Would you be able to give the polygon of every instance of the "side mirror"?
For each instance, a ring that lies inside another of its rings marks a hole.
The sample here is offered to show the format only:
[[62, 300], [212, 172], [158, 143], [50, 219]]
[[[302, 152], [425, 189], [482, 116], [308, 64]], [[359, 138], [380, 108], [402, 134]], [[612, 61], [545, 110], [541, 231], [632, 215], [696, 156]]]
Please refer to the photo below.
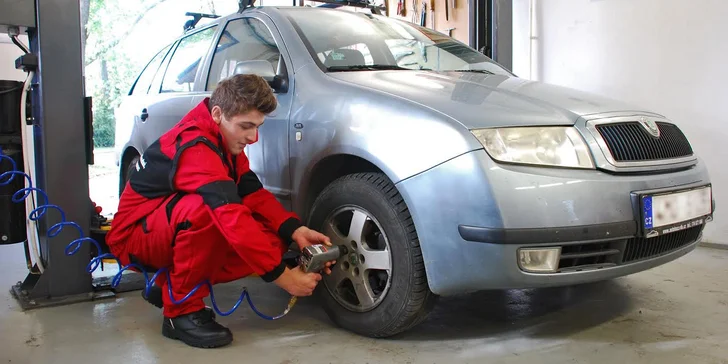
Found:
[[246, 61], [242, 61], [237, 63], [233, 74], [254, 74], [260, 76], [267, 81], [270, 86], [276, 91], [285, 92], [286, 86], [285, 88], [286, 83], [284, 79], [276, 74], [276, 72], [270, 62], [262, 60], [250, 60]]

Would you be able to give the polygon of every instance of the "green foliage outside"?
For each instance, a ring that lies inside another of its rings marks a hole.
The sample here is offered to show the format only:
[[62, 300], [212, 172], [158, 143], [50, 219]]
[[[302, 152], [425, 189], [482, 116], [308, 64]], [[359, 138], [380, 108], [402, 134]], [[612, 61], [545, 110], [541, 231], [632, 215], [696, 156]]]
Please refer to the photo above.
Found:
[[[164, 0], [81, 0], [82, 41], [84, 48], [84, 67], [86, 83], [86, 94], [93, 98], [94, 122], [94, 147], [113, 147], [115, 143], [115, 120], [114, 111], [120, 104], [124, 95], [128, 94], [130, 88], [139, 73], [153, 55], [177, 36], [181, 35], [185, 11], [194, 11], [215, 13], [215, 2], [229, 6], [234, 3], [229, 0], [200, 0], [196, 1]], [[160, 19], [159, 13], [168, 11], [169, 7], [175, 11], [166, 19]]]
[[87, 83], [93, 83], [96, 87], [87, 87], [87, 95], [92, 96], [94, 113], [94, 143], [96, 147], [113, 147], [115, 122], [114, 111], [120, 104], [122, 96], [127, 93], [145, 59], [138, 57], [130, 57], [120, 45], [143, 19], [147, 11], [165, 0], [82, 0], [82, 22], [86, 21], [83, 37], [85, 54], [84, 55]]

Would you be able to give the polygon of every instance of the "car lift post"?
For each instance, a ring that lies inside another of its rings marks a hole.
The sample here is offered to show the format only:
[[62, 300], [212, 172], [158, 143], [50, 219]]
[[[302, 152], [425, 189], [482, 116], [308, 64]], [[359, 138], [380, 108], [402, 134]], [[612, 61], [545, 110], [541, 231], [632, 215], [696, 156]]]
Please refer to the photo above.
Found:
[[[32, 118], [36, 160], [36, 179], [33, 184], [47, 193], [50, 203], [60, 206], [66, 214], [66, 220], [78, 223], [85, 235], [89, 236], [92, 212], [89, 190], [88, 164], [92, 163], [93, 147], [91, 134], [89, 106], [84, 95], [80, 13], [80, 4], [78, 0], [0, 0], [0, 36], [7, 36], [8, 26], [19, 26], [22, 32], [27, 31], [30, 51], [38, 57], [38, 67], [28, 99], [32, 106], [32, 111], [27, 117]], [[75, 255], [65, 255], [65, 249], [68, 244], [79, 237], [77, 228], [67, 227], [58, 235], [52, 238], [47, 235], [47, 229], [60, 221], [58, 211], [48, 210], [39, 222], [40, 252], [45, 271], [41, 274], [30, 271], [24, 281], [12, 286], [11, 291], [23, 309], [59, 305], [95, 299], [100, 296], [94, 292], [91, 274], [85, 270], [91, 256], [91, 244], [84, 243]]]
[[512, 68], [512, 42], [513, 6], [511, 0], [468, 0], [469, 28], [469, 46], [478, 50], [511, 71]]

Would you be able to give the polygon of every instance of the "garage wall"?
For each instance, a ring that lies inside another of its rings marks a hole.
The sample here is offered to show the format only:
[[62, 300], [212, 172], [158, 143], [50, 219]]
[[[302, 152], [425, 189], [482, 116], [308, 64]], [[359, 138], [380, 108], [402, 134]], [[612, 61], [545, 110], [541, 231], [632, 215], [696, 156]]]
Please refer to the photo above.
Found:
[[[26, 75], [23, 71], [14, 69], [15, 60], [22, 55], [22, 51], [10, 41], [6, 34], [0, 34], [0, 80], [7, 80], [24, 81]], [[27, 37], [20, 37], [20, 40], [27, 46], [28, 42]]]
[[[661, 113], [680, 125], [692, 142], [694, 149], [706, 162], [713, 178], [717, 206], [716, 221], [706, 228], [705, 242], [728, 244], [728, 169], [724, 168], [728, 155], [725, 145], [728, 131], [728, 26], [724, 19], [728, 13], [728, 0], [702, 0], [698, 2], [673, 0], [533, 0], [514, 0], [514, 72], [526, 78], [572, 87], [626, 100]], [[529, 21], [529, 5], [533, 6], [533, 22]]]
[[[452, 28], [452, 37], [466, 44], [469, 44], [469, 2], [464, 0], [426, 0], [427, 6], [427, 12], [425, 22], [425, 27], [435, 30], [444, 34], [448, 34], [448, 29]], [[402, 0], [405, 11], [405, 17], [397, 14], [397, 7], [400, 0], [386, 0], [390, 12], [389, 17], [412, 22], [413, 7], [412, 0]], [[421, 14], [423, 0], [416, 0], [417, 14]], [[432, 8], [433, 4], [435, 8], [435, 20], [433, 25], [432, 21]], [[448, 7], [448, 13], [446, 17], [445, 10], [446, 2]], [[419, 24], [419, 16], [414, 23]]]

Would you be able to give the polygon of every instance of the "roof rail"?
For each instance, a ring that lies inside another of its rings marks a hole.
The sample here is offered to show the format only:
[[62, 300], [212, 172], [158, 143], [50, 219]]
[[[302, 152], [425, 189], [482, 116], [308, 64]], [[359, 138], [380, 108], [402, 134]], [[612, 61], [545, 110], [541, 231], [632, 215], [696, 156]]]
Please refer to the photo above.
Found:
[[336, 7], [345, 6], [361, 8], [367, 8], [371, 10], [373, 14], [382, 15], [382, 10], [386, 11], [387, 9], [386, 4], [383, 6], [374, 5], [374, 4], [367, 0], [312, 0], [312, 1], [329, 5], [323, 7]]
[[211, 18], [213, 19], [221, 17], [218, 15], [209, 14], [192, 12], [188, 12], [184, 14], [186, 15], [184, 16], [190, 16], [194, 18], [187, 21], [186, 21], [183, 28], [185, 33], [195, 28], [195, 27], [199, 21], [203, 18]]

